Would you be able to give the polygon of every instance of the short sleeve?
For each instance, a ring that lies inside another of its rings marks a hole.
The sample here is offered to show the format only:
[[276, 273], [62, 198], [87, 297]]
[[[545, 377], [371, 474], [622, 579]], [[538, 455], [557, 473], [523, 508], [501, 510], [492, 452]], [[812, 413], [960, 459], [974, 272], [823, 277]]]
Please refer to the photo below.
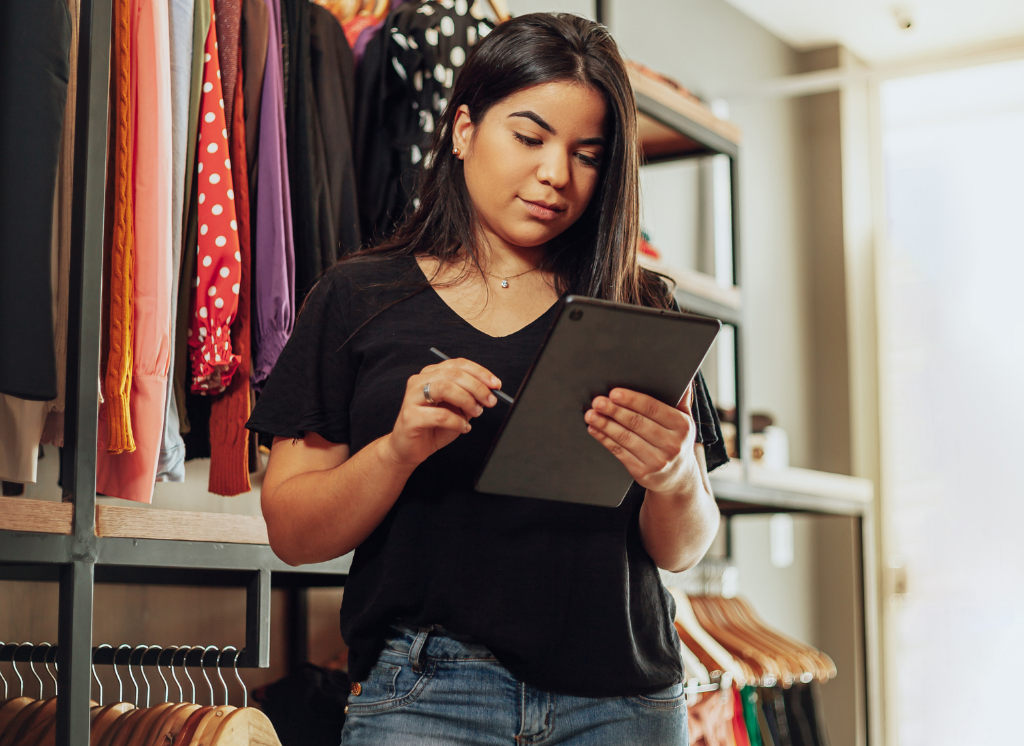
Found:
[[358, 364], [351, 349], [347, 322], [349, 303], [348, 281], [338, 271], [326, 273], [308, 294], [296, 320], [293, 331], [264, 386], [246, 426], [250, 430], [280, 437], [300, 438], [311, 431], [334, 443], [348, 444], [350, 436], [349, 410]]
[[[718, 415], [702, 373], [698, 371], [693, 381], [694, 389], [691, 411], [696, 427], [696, 441], [704, 445], [707, 470], [709, 473], [719, 466], [728, 463], [729, 459]], [[670, 300], [672, 310], [683, 311], [674, 297]]]

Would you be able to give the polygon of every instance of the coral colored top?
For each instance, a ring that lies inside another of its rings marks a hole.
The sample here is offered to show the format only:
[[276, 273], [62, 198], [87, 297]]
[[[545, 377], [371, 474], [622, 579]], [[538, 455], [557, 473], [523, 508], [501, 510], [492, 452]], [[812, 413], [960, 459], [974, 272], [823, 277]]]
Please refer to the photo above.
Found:
[[241, 277], [241, 264], [231, 164], [217, 46], [215, 13], [206, 40], [203, 91], [201, 99], [198, 150], [198, 216], [199, 224], [196, 286], [190, 313], [189, 345], [191, 349], [192, 371], [191, 389], [195, 393], [219, 393], [227, 387], [240, 362], [238, 355], [232, 353], [230, 326], [237, 312]]
[[97, 458], [97, 491], [103, 494], [143, 502], [151, 501], [162, 437], [169, 358], [172, 304], [171, 293], [172, 273], [171, 226], [172, 152], [169, 29], [168, 2], [157, 0], [132, 0], [131, 23], [133, 32], [131, 89], [134, 112], [134, 154], [132, 176], [135, 242], [133, 277], [134, 304], [132, 370], [130, 397], [131, 427], [136, 450], [110, 455], [106, 445], [108, 420], [101, 414]]

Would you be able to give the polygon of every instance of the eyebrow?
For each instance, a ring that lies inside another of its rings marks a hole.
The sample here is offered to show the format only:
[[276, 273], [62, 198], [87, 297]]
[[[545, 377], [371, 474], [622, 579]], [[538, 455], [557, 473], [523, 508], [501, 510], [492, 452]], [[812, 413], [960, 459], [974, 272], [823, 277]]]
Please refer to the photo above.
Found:
[[[511, 113], [508, 118], [522, 117], [530, 120], [539, 126], [552, 134], [557, 135], [556, 130], [539, 115], [532, 111], [527, 110]], [[595, 137], [582, 139], [578, 141], [579, 144], [588, 145], [605, 146], [605, 139], [602, 137]]]

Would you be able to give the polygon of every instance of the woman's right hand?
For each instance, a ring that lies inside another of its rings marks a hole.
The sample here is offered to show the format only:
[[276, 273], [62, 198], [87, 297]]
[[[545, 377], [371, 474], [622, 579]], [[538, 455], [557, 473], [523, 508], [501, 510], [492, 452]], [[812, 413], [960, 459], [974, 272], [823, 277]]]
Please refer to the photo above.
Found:
[[[451, 359], [423, 368], [420, 373], [409, 378], [401, 409], [394, 428], [388, 438], [393, 457], [400, 463], [415, 467], [435, 452], [471, 429], [469, 420], [480, 415], [485, 407], [493, 407], [497, 401], [490, 389], [500, 389], [501, 381], [484, 367], [465, 359]], [[424, 386], [428, 384], [433, 405], [424, 395]]]

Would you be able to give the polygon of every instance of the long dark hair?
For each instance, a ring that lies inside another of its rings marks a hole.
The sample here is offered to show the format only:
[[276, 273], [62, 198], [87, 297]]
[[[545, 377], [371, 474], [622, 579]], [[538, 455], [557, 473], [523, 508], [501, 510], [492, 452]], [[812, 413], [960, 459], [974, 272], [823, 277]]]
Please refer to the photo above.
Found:
[[523, 88], [556, 81], [570, 81], [593, 87], [605, 97], [610, 124], [598, 185], [589, 205], [576, 222], [549, 243], [543, 267], [553, 273], [559, 293], [572, 293], [618, 302], [666, 308], [670, 297], [660, 277], [638, 267], [637, 253], [640, 236], [639, 164], [635, 99], [623, 59], [606, 27], [577, 15], [562, 13], [531, 13], [501, 23], [474, 48], [456, 82], [452, 96], [437, 125], [418, 192], [420, 203], [389, 240], [351, 255], [346, 261], [398, 255], [429, 255], [439, 260], [439, 266], [467, 258], [459, 254], [464, 249], [478, 268], [478, 222], [464, 179], [463, 162], [452, 154], [452, 132], [456, 111], [466, 104], [474, 122], [480, 122], [492, 106]]

